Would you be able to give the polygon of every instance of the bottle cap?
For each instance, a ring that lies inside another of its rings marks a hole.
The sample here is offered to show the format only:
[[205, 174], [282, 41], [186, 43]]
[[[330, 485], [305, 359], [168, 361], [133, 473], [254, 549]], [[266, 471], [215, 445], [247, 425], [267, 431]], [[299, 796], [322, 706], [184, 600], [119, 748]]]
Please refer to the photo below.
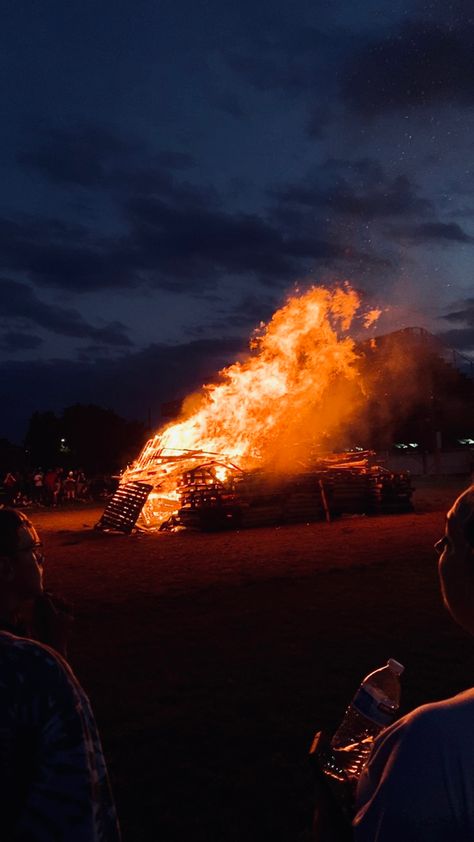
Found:
[[394, 659], [390, 659], [386, 662], [391, 671], [395, 673], [396, 675], [400, 676], [403, 672], [405, 668], [402, 664]]

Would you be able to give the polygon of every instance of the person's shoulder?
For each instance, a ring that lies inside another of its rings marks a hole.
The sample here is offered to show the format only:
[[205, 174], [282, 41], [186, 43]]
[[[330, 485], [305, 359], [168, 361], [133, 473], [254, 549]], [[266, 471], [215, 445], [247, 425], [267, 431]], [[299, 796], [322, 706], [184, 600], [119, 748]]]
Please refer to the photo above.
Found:
[[443, 735], [451, 735], [454, 728], [462, 733], [462, 725], [464, 718], [470, 721], [474, 715], [474, 687], [458, 695], [426, 704], [416, 708], [398, 720], [391, 726], [383, 731], [375, 743], [372, 760], [376, 762], [394, 752], [403, 756], [407, 750], [412, 756], [416, 755], [418, 745], [425, 755], [427, 746], [440, 747], [443, 742]]
[[474, 689], [460, 695], [424, 705], [413, 710], [384, 731], [376, 740], [371, 756], [359, 779], [356, 795], [356, 812], [353, 824], [355, 840], [382, 839], [387, 840], [414, 839], [418, 840], [427, 839], [474, 838], [470, 835], [450, 834], [456, 820], [451, 803], [452, 793], [458, 791], [464, 794], [470, 789], [466, 782], [472, 780], [472, 758], [474, 754], [474, 734], [471, 725], [474, 712]]
[[77, 680], [65, 660], [53, 649], [32, 639], [18, 636], [4, 631], [0, 631], [0, 661], [3, 674], [7, 671], [13, 672], [24, 681], [32, 681], [46, 690], [53, 683], [57, 685], [77, 684]]
[[432, 702], [416, 708], [401, 719], [397, 724], [400, 729], [414, 731], [438, 726], [440, 722], [452, 719], [456, 719], [465, 713], [471, 717], [474, 707], [474, 688], [470, 688], [460, 693], [451, 697]]

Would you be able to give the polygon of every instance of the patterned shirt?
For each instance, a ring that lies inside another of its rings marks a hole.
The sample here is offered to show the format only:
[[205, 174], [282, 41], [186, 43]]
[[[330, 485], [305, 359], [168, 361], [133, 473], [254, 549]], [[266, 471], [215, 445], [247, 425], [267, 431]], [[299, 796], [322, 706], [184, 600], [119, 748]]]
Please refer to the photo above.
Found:
[[67, 664], [51, 649], [35, 642], [0, 631], [0, 835], [2, 842], [120, 842], [120, 833], [98, 731], [87, 697]]

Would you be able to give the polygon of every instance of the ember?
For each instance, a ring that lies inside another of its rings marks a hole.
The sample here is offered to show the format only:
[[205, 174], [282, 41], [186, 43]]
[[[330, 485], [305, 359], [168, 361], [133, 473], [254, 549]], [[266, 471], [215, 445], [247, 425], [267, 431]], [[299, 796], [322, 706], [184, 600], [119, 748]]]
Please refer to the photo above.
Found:
[[221, 382], [205, 386], [202, 393], [185, 401], [182, 419], [163, 428], [148, 443], [121, 480], [122, 495], [128, 486], [133, 487], [134, 500], [141, 483], [146, 493], [152, 488], [140, 516], [139, 525], [153, 528], [183, 526], [205, 528], [258, 525], [328, 518], [339, 509], [347, 510], [347, 499], [357, 487], [358, 511], [375, 504], [376, 490], [383, 488], [382, 469], [369, 469], [367, 460], [357, 465], [341, 457], [331, 465], [318, 463], [322, 442], [328, 442], [355, 411], [363, 396], [354, 341], [346, 334], [356, 316], [367, 326], [376, 319], [379, 311], [358, 315], [360, 304], [357, 294], [347, 285], [332, 291], [319, 287], [292, 298], [254, 333], [248, 358], [220, 371]]

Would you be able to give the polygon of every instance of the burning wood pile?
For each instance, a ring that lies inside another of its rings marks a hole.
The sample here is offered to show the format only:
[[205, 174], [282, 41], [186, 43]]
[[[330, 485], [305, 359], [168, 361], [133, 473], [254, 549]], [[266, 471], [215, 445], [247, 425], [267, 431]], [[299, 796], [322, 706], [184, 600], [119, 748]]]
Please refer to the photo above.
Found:
[[[347, 285], [333, 290], [314, 287], [292, 298], [255, 332], [247, 358], [220, 371], [220, 382], [205, 386], [199, 396], [194, 396], [185, 404], [182, 418], [159, 431], [146, 445], [136, 461], [124, 473], [119, 491], [122, 500], [105, 512], [98, 525], [130, 531], [136, 511], [143, 504], [137, 525], [150, 528], [203, 528], [244, 527], [327, 519], [342, 513], [406, 510], [411, 504], [409, 479], [404, 475], [394, 476], [380, 467], [370, 467], [367, 458], [343, 456], [316, 460], [310, 456], [311, 448], [319, 448], [340, 432], [364, 399], [355, 342], [347, 333], [354, 318], [361, 318], [365, 328], [378, 316], [378, 311], [357, 315], [360, 302], [356, 293]], [[128, 501], [127, 487], [134, 498]]]
[[[372, 453], [346, 454], [320, 459], [310, 467], [292, 474], [273, 473], [262, 469], [244, 471], [228, 461], [219, 460], [198, 452], [172, 455], [166, 483], [172, 480], [175, 486], [173, 498], [166, 496], [166, 489], [154, 488], [153, 484], [133, 481], [121, 486], [104, 513], [102, 527], [121, 529], [124, 521], [132, 528], [141, 510], [139, 525], [145, 528], [174, 531], [185, 529], [211, 531], [281, 525], [326, 520], [347, 514], [377, 514], [412, 511], [412, 491], [410, 475], [391, 472], [379, 465], [370, 465]], [[167, 462], [166, 454], [162, 454], [162, 461]]]
[[244, 528], [322, 519], [329, 514], [324, 493], [319, 484], [317, 477], [311, 474], [301, 474], [296, 477], [284, 477], [268, 474], [261, 470], [234, 473], [223, 483], [216, 478], [212, 464], [208, 464], [186, 473], [178, 490], [180, 494], [179, 509], [175, 517], [163, 524], [163, 528], [176, 525], [196, 529]]
[[230, 473], [226, 480], [219, 480], [216, 471], [221, 467], [220, 463], [207, 462], [185, 472], [178, 483], [179, 505], [178, 511], [161, 525], [161, 529], [173, 529], [181, 527], [202, 530], [215, 530], [229, 528], [245, 528], [327, 520], [346, 514], [372, 514], [410, 511], [412, 490], [408, 474], [395, 474], [380, 466], [369, 466], [369, 457], [353, 459], [345, 454], [337, 459], [322, 460], [311, 469], [290, 475], [273, 474], [260, 469], [244, 472], [240, 470]]

